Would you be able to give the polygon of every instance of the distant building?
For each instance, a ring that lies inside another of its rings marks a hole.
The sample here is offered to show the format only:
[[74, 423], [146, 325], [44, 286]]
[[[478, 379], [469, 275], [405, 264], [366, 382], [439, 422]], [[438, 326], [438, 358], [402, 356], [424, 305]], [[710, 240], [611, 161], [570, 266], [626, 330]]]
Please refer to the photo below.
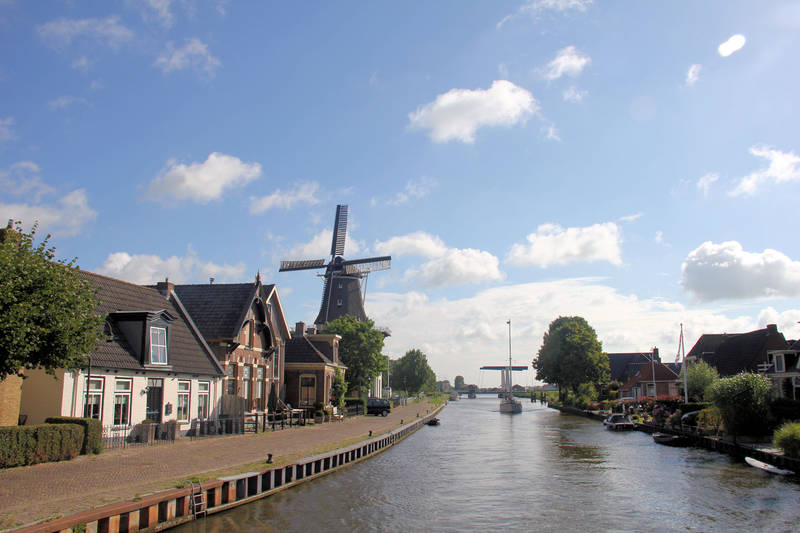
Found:
[[636, 374], [632, 376], [620, 387], [621, 397], [632, 397], [637, 399], [643, 397], [674, 396], [678, 396], [679, 392], [679, 381], [678, 374], [671, 369], [668, 365], [653, 360], [653, 361], [640, 367]]
[[649, 352], [608, 353], [610, 372], [610, 381], [616, 381], [623, 384], [638, 373], [643, 366], [650, 364], [651, 360], [661, 363], [658, 348], [654, 348]]

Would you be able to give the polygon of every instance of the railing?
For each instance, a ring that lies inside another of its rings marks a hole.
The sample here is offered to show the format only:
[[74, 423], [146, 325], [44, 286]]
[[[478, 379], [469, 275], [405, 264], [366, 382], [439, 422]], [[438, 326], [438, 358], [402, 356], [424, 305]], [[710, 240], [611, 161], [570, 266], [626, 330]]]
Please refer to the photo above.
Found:
[[131, 426], [103, 426], [102, 431], [102, 436], [103, 444], [106, 449], [119, 448], [123, 448], [131, 446], [140, 446], [153, 445], [167, 443], [173, 443], [177, 434], [177, 422], [173, 421], [162, 423], [156, 423], [138, 424]]

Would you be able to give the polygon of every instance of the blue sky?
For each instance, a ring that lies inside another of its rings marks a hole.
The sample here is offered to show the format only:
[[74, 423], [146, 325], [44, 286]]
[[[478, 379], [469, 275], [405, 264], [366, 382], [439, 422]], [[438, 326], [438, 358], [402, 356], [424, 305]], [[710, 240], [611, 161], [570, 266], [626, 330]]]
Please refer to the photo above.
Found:
[[183, 283], [248, 281], [260, 270], [265, 281], [276, 283], [289, 322], [312, 322], [318, 310], [322, 282], [311, 272], [277, 273], [279, 260], [327, 257], [336, 204], [350, 205], [346, 258], [392, 254], [392, 268], [369, 277], [366, 312], [393, 332], [384, 352], [396, 358], [412, 347], [424, 350], [439, 378], [493, 384], [500, 376], [481, 376], [478, 367], [507, 357], [507, 318], [512, 320], [514, 362], [531, 362], [549, 322], [561, 315], [582, 315], [595, 327], [606, 351], [645, 351], [656, 345], [666, 361], [674, 359], [681, 322], [690, 347], [701, 333], [747, 331], [775, 322], [788, 338], [800, 338], [800, 265], [795, 208], [800, 191], [800, 135], [797, 102], [800, 7], [796, 2], [611, 2], [584, 0], [538, 0], [523, 2], [316, 2], [304, 3], [168, 0], [104, 2], [27, 2], [0, 1], [0, 219], [38, 220], [62, 257], [77, 257], [82, 268], [142, 284], [167, 278]]

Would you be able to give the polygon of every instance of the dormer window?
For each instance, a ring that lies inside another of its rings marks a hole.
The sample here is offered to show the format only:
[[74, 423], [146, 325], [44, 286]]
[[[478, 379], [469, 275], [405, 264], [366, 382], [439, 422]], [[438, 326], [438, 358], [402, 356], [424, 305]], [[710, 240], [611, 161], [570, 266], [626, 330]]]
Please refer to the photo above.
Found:
[[166, 329], [161, 327], [150, 326], [150, 364], [161, 364], [166, 365], [168, 362]]

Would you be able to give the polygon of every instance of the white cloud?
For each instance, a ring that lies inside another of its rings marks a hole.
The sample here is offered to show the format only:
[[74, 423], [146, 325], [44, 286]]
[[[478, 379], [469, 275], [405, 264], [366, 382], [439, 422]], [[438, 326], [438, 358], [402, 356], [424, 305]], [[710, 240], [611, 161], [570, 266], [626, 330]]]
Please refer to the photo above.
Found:
[[13, 128], [15, 121], [13, 117], [8, 117], [0, 120], [0, 142], [4, 142], [12, 140], [16, 138]]
[[771, 181], [778, 183], [800, 180], [800, 170], [798, 166], [800, 159], [793, 151], [788, 153], [773, 149], [767, 146], [754, 146], [749, 149], [751, 154], [769, 161], [769, 166], [754, 172], [740, 179], [738, 185], [727, 194], [731, 196], [750, 195], [754, 194], [759, 186], [764, 182]]
[[588, 95], [588, 91], [584, 90], [581, 90], [574, 86], [571, 86], [563, 92], [563, 100], [569, 102], [576, 103], [580, 102]]
[[620, 217], [619, 220], [621, 222], [631, 222], [635, 221], [639, 219], [643, 216], [643, 212], [638, 212], [633, 214]]
[[780, 332], [784, 333], [787, 339], [796, 339], [800, 338], [800, 313], [800, 309], [791, 309], [781, 312], [770, 306], [762, 310], [758, 316], [758, 325], [762, 328], [769, 324], [776, 324]]
[[440, 238], [421, 231], [405, 235], [394, 237], [386, 241], [378, 241], [375, 245], [376, 254], [397, 256], [416, 255], [430, 259], [418, 267], [408, 269], [404, 274], [405, 279], [417, 282], [426, 287], [438, 287], [497, 281], [504, 279], [504, 275], [499, 269], [499, 260], [489, 252], [473, 249], [448, 248]]
[[725, 41], [718, 46], [718, 51], [719, 55], [723, 57], [727, 57], [739, 50], [745, 45], [746, 39], [743, 35], [739, 34], [735, 34]]
[[416, 181], [411, 180], [407, 183], [404, 191], [396, 193], [394, 197], [387, 201], [387, 205], [400, 205], [406, 203], [411, 199], [418, 199], [426, 197], [437, 184], [436, 180], [425, 177], [423, 177]]
[[[537, 352], [550, 322], [559, 316], [583, 316], [596, 331], [605, 351], [618, 352], [648, 351], [653, 346], [658, 346], [664, 360], [671, 361], [677, 351], [680, 323], [684, 325], [685, 341], [690, 348], [702, 333], [745, 332], [759, 327], [754, 316], [730, 316], [704, 309], [688, 309], [678, 303], [655, 299], [642, 299], [633, 294], [624, 294], [594, 279], [566, 279], [552, 282], [528, 283], [490, 288], [468, 297], [456, 299], [439, 298], [431, 299], [422, 291], [395, 293], [370, 292], [366, 297], [370, 316], [377, 324], [392, 327], [392, 336], [386, 339], [384, 352], [394, 359], [400, 357], [410, 348], [419, 348], [427, 354], [429, 363], [440, 378], [453, 380], [455, 375], [462, 374], [468, 382], [490, 385], [492, 380], [499, 380], [499, 375], [480, 375], [479, 367], [488, 364], [501, 364], [508, 351], [508, 331], [505, 320], [512, 319], [512, 353], [515, 364], [530, 364]], [[515, 382], [524, 384], [536, 374], [515, 374]], [[795, 324], [786, 336], [800, 336], [800, 328]], [[463, 341], [454, 344], [454, 337]]]
[[540, 225], [535, 232], [528, 235], [524, 244], [517, 243], [512, 246], [506, 258], [509, 263], [519, 266], [536, 266], [544, 268], [554, 265], [563, 265], [576, 262], [585, 262], [606, 261], [615, 265], [621, 265], [621, 233], [619, 227], [614, 222], [605, 222], [586, 227], [573, 227], [565, 229], [556, 224], [549, 223]]
[[409, 114], [410, 128], [430, 130], [430, 138], [436, 142], [447, 142], [455, 139], [465, 143], [474, 143], [477, 128], [488, 126], [510, 126], [526, 121], [529, 116], [537, 112], [540, 107], [530, 92], [506, 80], [496, 80], [488, 90], [453, 89], [436, 97], [435, 101], [428, 103]]
[[[329, 258], [333, 233], [332, 229], [324, 229], [312, 237], [310, 241], [298, 245], [292, 248], [286, 253], [286, 257], [299, 260], [310, 259]], [[360, 253], [364, 247], [363, 242], [353, 239], [348, 231], [347, 237], [345, 243], [345, 251], [343, 255], [346, 258], [353, 256]]]
[[82, 39], [93, 41], [109, 46], [113, 49], [117, 49], [122, 45], [133, 40], [135, 35], [133, 31], [119, 23], [119, 16], [110, 16], [104, 19], [93, 18], [81, 19], [67, 19], [63, 18], [40, 25], [36, 29], [38, 35], [45, 44], [57, 49], [65, 48], [77, 40]]
[[181, 200], [186, 199], [202, 204], [219, 199], [227, 189], [242, 186], [259, 177], [262, 170], [260, 163], [246, 163], [233, 156], [215, 152], [210, 154], [205, 162], [186, 165], [173, 160], [168, 161], [166, 167], [148, 186], [147, 199], [165, 201], [170, 197]]
[[95, 219], [98, 213], [89, 206], [85, 189], [77, 189], [62, 197], [54, 204], [0, 203], [0, 220], [13, 219], [22, 221], [27, 227], [31, 226], [35, 221], [39, 221], [39, 229], [43, 232], [49, 232], [57, 236], [74, 236], [81, 232], [85, 224]]
[[81, 56], [72, 61], [71, 68], [84, 72], [87, 72], [90, 67], [92, 63], [87, 56]]
[[211, 262], [201, 261], [192, 247], [188, 245], [185, 257], [172, 256], [167, 258], [149, 254], [130, 254], [126, 252], [117, 252], [109, 254], [101, 267], [95, 271], [101, 274], [138, 284], [154, 284], [167, 278], [174, 283], [207, 282], [211, 276], [218, 282], [232, 282], [242, 280], [246, 266], [241, 262], [234, 265], [225, 264], [221, 265]]
[[209, 52], [207, 45], [197, 38], [192, 38], [187, 40], [184, 46], [176, 49], [171, 42], [167, 44], [167, 50], [160, 55], [154, 63], [165, 74], [178, 70], [182, 70], [186, 68], [191, 68], [212, 78], [221, 62]]
[[521, 6], [516, 13], [504, 17], [496, 26], [498, 30], [507, 22], [520, 15], [527, 14], [536, 17], [541, 13], [546, 11], [563, 13], [572, 10], [583, 12], [593, 3], [593, 0], [531, 0]]
[[5, 194], [13, 196], [24, 197], [27, 199], [33, 199], [34, 202], [39, 202], [43, 196], [51, 194], [55, 192], [54, 188], [41, 181], [40, 175], [40, 169], [37, 164], [31, 161], [20, 161], [11, 165], [8, 170], [0, 169], [0, 188]]
[[664, 240], [664, 235], [662, 230], [657, 230], [655, 234], [654, 241], [659, 244], [662, 244]]
[[719, 180], [719, 175], [715, 173], [707, 173], [698, 180], [697, 185], [697, 189], [702, 191], [704, 197], [708, 197], [709, 191], [712, 184]]
[[174, 17], [170, 9], [173, 0], [143, 0], [142, 4], [143, 8], [142, 13], [143, 19], [147, 21], [154, 19], [160, 23], [164, 28], [170, 28], [174, 23]]
[[76, 97], [69, 95], [64, 95], [49, 101], [48, 105], [51, 109], [58, 110], [62, 110], [67, 108], [75, 104], [89, 105], [88, 101], [84, 98], [80, 97]]
[[561, 141], [557, 128], [554, 124], [550, 123], [543, 126], [542, 130], [548, 140], [557, 141]]
[[543, 70], [543, 75], [547, 80], [552, 81], [566, 75], [573, 77], [578, 76], [591, 61], [590, 57], [579, 52], [575, 46], [567, 46], [557, 52], [556, 57], [548, 63], [547, 68]]
[[698, 64], [694, 64], [689, 67], [687, 73], [685, 82], [686, 86], [693, 86], [699, 79], [700, 72], [702, 71], [702, 65]]
[[289, 191], [284, 192], [279, 189], [269, 195], [261, 197], [251, 197], [250, 213], [261, 213], [272, 208], [280, 208], [288, 210], [300, 203], [305, 203], [311, 205], [319, 204], [319, 199], [315, 197], [320, 185], [316, 182], [307, 182], [299, 185]]
[[741, 299], [771, 297], [795, 297], [800, 295], [800, 262], [794, 261], [779, 251], [767, 249], [760, 253], [754, 253], [743, 250], [741, 244], [735, 241], [729, 241], [718, 244], [706, 241], [689, 254], [682, 266], [682, 276], [681, 285], [701, 301], [710, 301], [724, 299]]

